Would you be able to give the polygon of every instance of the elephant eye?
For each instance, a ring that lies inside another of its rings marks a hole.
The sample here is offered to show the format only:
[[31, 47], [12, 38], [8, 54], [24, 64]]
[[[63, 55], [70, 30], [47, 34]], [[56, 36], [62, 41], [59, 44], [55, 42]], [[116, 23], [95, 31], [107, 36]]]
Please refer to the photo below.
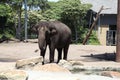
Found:
[[45, 35], [48, 35], [49, 33], [49, 31], [45, 31]]

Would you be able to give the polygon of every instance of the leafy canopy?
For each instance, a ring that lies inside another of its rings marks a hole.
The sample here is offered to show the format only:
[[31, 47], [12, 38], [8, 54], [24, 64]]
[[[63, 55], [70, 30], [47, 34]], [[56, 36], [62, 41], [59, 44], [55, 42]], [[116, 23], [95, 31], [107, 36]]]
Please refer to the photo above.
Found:
[[11, 9], [9, 5], [8, 4], [4, 4], [0, 3], [0, 16], [6, 16], [10, 15], [11, 11]]

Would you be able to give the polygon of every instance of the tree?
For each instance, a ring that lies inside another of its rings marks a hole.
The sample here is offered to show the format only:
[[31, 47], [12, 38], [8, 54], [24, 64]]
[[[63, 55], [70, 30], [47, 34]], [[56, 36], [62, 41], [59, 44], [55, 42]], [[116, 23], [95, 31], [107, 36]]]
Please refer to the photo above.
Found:
[[[21, 32], [22, 32], [21, 22], [21, 18], [22, 10], [23, 0], [9, 0], [11, 1], [7, 2], [11, 7], [13, 12], [14, 11], [15, 12], [14, 17], [15, 24], [16, 32], [16, 38], [19, 38], [17, 39], [22, 40], [22, 36]], [[17, 19], [17, 20], [16, 21], [16, 19]]]
[[43, 17], [45, 17], [46, 20], [60, 20], [61, 18], [61, 12], [62, 14], [61, 5], [63, 5], [56, 2], [48, 2], [49, 7], [50, 5], [49, 9], [48, 9], [42, 13]]
[[[9, 21], [6, 21], [6, 18], [2, 18], [3, 19], [5, 20], [4, 25], [8, 24], [10, 25], [13, 27], [14, 26], [16, 33], [16, 38], [19, 38], [17, 39], [22, 40], [22, 36], [24, 29], [23, 30], [24, 26], [23, 28], [24, 20], [24, 9], [23, 4], [24, 6], [24, 0], [1, 0], [0, 3], [0, 12], [0, 16], [4, 17], [5, 14], [5, 17], [7, 16], [6, 15], [11, 14], [11, 16], [8, 16], [7, 19]], [[41, 12], [43, 12], [49, 7], [47, 3], [49, 1], [45, 0], [27, 0], [28, 6], [30, 9], [29, 13], [30, 11], [30, 13], [28, 17], [29, 21], [28, 19], [30, 25], [32, 25], [32, 24], [37, 22], [39, 20], [44, 19], [40, 17]], [[36, 10], [40, 10], [40, 12], [38, 11], [34, 11], [37, 9], [35, 8], [39, 8]], [[7, 7], [8, 5], [10, 8], [9, 10]], [[14, 25], [13, 24], [11, 25], [11, 21], [12, 23], [13, 21]], [[2, 5], [4, 4], [6, 6], [1, 6]], [[10, 10], [10, 14], [9, 12]], [[1, 22], [2, 24], [2, 21]]]
[[13, 31], [12, 30], [12, 26], [9, 24], [12, 24], [13, 20], [12, 16], [13, 18], [11, 11], [12, 13], [12, 11], [11, 7], [7, 4], [3, 2], [0, 2], [0, 42], [1, 42], [10, 38], [11, 36], [12, 38]]
[[[23, 33], [22, 30], [23, 32], [22, 28], [23, 30], [22, 23], [23, 25], [22, 20], [23, 20], [22, 17], [22, 12], [24, 11], [22, 7], [23, 5], [24, 3], [25, 5], [24, 0], [9, 0], [11, 1], [7, 2], [12, 8], [15, 13], [14, 16], [15, 23], [16, 33], [16, 38], [19, 38], [17, 39], [22, 40], [22, 34]], [[45, 5], [46, 5], [46, 1], [48, 0], [26, 0], [29, 2], [27, 2], [30, 10], [34, 10], [35, 7], [39, 7], [39, 6], [44, 4]], [[43, 8], [41, 8], [43, 11], [45, 6], [41, 6]], [[24, 18], [24, 17], [23, 16], [23, 18]], [[17, 20], [16, 21], [16, 19], [17, 19]]]
[[1, 30], [0, 28], [1, 31], [0, 32], [3, 32], [6, 22], [7, 24], [7, 19], [9, 15], [10, 11], [10, 9], [9, 5], [5, 4], [1, 4], [0, 2], [0, 23], [1, 27], [0, 25]]
[[[21, 18], [22, 10], [23, 0], [2, 0], [0, 3], [5, 4], [11, 7], [12, 11], [11, 9], [12, 16], [13, 18], [14, 16], [14, 20], [16, 31], [16, 37], [21, 40]], [[9, 22], [11, 18], [11, 17], [9, 17]], [[7, 13], [6, 11], [5, 13]], [[9, 10], [8, 9], [8, 11], [9, 11]], [[17, 20], [16, 21], [16, 19], [17, 19]]]
[[73, 39], [74, 37], [76, 42], [81, 38], [78, 36], [82, 36], [80, 35], [79, 35], [83, 30], [84, 28], [83, 27], [85, 23], [85, 19], [84, 19], [88, 10], [90, 9], [91, 5], [87, 4], [81, 4], [80, 0], [73, 0], [75, 1], [71, 0], [60, 0], [60, 3], [65, 3], [61, 6], [63, 6], [62, 9], [63, 10], [62, 15], [61, 13], [62, 19], [61, 20], [70, 26], [72, 30], [73, 34]]

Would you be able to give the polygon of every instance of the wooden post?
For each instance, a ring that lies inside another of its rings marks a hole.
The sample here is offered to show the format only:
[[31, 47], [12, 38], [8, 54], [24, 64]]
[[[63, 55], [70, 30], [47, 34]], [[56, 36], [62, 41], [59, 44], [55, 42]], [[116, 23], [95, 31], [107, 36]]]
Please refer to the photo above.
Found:
[[89, 32], [88, 33], [86, 37], [83, 41], [83, 45], [85, 45], [87, 41], [91, 34], [94, 27], [95, 26], [98, 19], [102, 10], [103, 10], [103, 6], [102, 6], [97, 14], [95, 21], [93, 22]]
[[118, 7], [117, 11], [118, 9], [117, 20], [117, 39], [116, 52], [116, 62], [120, 62], [120, 0], [118, 0]]

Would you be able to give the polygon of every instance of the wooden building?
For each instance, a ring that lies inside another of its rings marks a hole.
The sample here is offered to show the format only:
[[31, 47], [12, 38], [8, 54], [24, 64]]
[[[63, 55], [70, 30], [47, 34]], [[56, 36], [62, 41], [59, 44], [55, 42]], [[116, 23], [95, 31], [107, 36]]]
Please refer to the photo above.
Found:
[[116, 32], [117, 16], [117, 0], [80, 0], [82, 4], [86, 4], [87, 3], [92, 4], [92, 7], [90, 11], [89, 9], [87, 16], [88, 16], [87, 20], [88, 18], [88, 23], [90, 26], [93, 22], [95, 18], [98, 11], [100, 10], [101, 6], [104, 6], [104, 8], [100, 14], [100, 16], [96, 25], [95, 28], [96, 29], [99, 41], [101, 44], [102, 45], [116, 45]]

